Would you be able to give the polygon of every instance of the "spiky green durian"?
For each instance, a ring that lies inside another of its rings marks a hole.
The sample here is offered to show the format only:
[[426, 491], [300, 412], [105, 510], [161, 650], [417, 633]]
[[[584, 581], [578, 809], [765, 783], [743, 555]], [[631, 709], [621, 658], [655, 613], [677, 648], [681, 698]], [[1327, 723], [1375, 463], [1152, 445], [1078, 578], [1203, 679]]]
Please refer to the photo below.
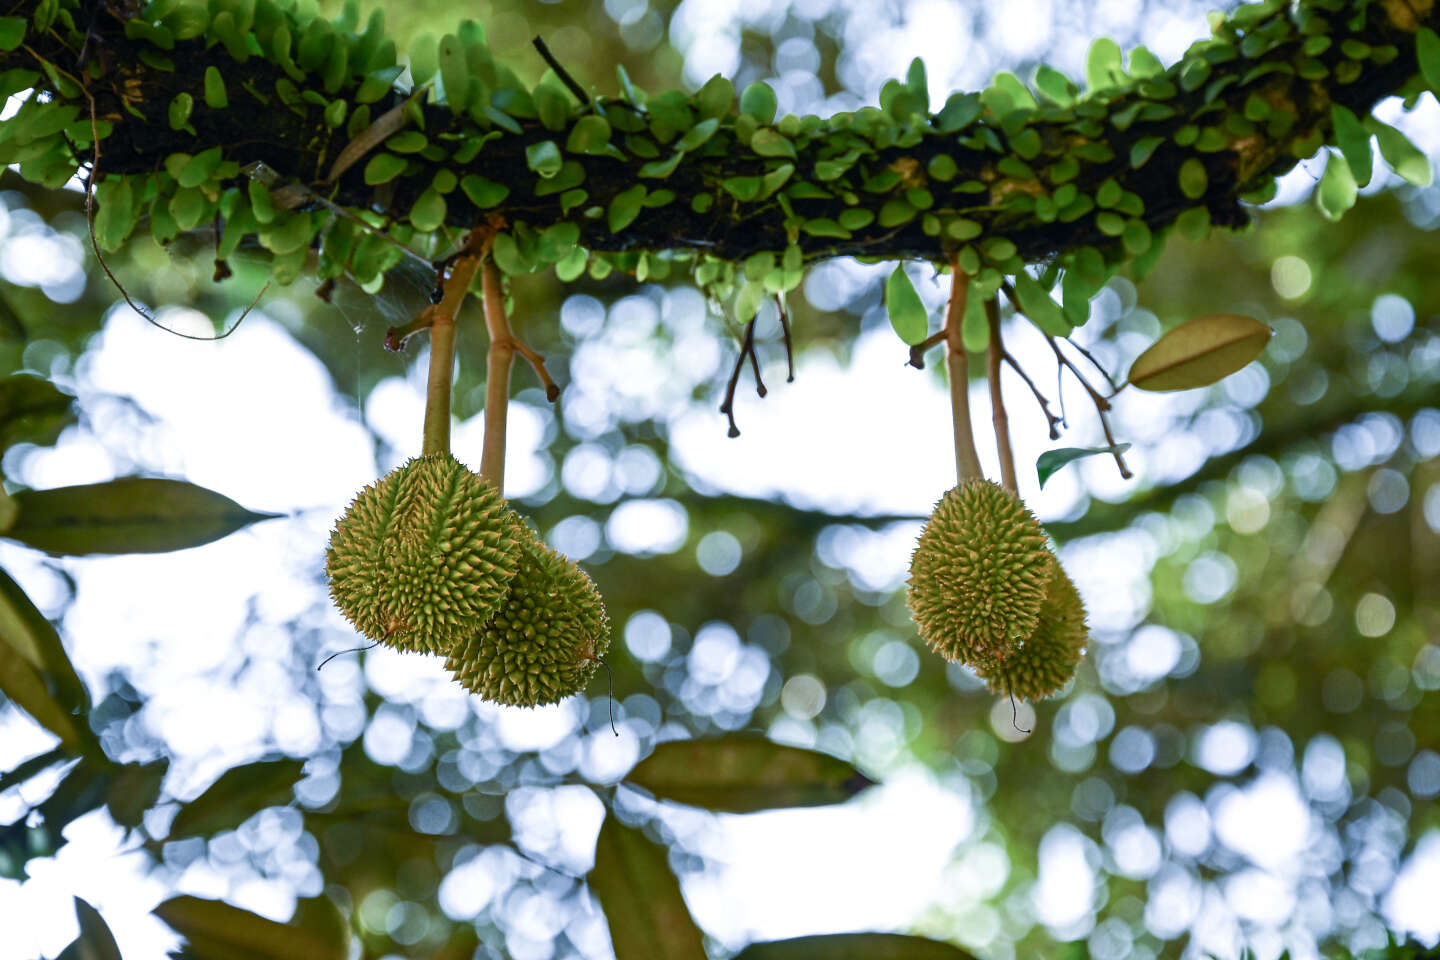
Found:
[[446, 453], [413, 459], [360, 492], [334, 527], [326, 554], [333, 601], [363, 635], [401, 650], [444, 654], [456, 642], [477, 632], [506, 596], [519, 562], [512, 516], [493, 486]]
[[1018, 497], [996, 484], [974, 479], [951, 489], [940, 500], [923, 529], [911, 561], [907, 600], [920, 634], [930, 647], [948, 659], [969, 663], [1007, 651], [1034, 632], [1052, 568], [1044, 530]]
[[453, 647], [445, 664], [464, 687], [486, 699], [507, 705], [532, 706], [554, 703], [582, 690], [593, 676], [610, 642], [610, 628], [603, 602], [592, 580], [573, 562], [547, 547], [518, 517], [514, 521], [519, 563], [507, 596], [485, 627]]
[[976, 663], [977, 673], [984, 678], [992, 691], [1030, 701], [1046, 698], [1058, 692], [1073, 677], [1088, 640], [1083, 603], [1072, 581], [1052, 556], [1052, 573], [1034, 632], [1015, 649], [989, 660]]

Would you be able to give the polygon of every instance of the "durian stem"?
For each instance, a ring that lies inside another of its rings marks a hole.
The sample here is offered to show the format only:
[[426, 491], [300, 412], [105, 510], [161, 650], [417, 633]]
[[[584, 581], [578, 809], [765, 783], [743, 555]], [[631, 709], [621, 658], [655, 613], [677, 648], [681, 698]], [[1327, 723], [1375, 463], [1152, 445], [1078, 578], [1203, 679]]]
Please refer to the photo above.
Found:
[[968, 397], [968, 362], [962, 336], [962, 325], [968, 301], [970, 278], [959, 266], [957, 254], [951, 257], [952, 279], [952, 291], [949, 301], [946, 319], [947, 365], [949, 377], [957, 475], [958, 484], [984, 478], [974, 443]]
[[480, 474], [503, 496], [503, 489], [506, 443], [506, 429], [511, 370], [515, 349], [515, 343], [505, 313], [499, 269], [488, 258], [482, 267], [482, 298], [487, 329], [490, 339], [487, 354], [487, 379], [484, 415], [485, 431]]
[[479, 253], [468, 251], [457, 259], [449, 276], [444, 283], [444, 299], [433, 310], [430, 321], [430, 352], [422, 448], [422, 455], [449, 454], [450, 448], [451, 393], [454, 362], [455, 322], [480, 261]]
[[1001, 362], [1004, 355], [998, 301], [992, 297], [985, 302], [985, 309], [989, 329], [988, 376], [992, 410], [992, 422], [998, 451], [1002, 482], [1006, 489], [1018, 495], [1018, 489], [1014, 454], [1009, 431], [1007, 412], [1004, 405], [1001, 383]]

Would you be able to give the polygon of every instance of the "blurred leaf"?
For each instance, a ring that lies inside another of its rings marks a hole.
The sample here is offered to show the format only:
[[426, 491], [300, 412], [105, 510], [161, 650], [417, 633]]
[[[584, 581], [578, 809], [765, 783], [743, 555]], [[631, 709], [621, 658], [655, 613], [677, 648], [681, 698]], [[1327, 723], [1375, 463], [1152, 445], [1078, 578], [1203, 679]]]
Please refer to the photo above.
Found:
[[299, 898], [289, 924], [307, 931], [325, 946], [324, 956], [348, 957], [351, 938], [347, 921], [334, 902], [328, 896]]
[[1372, 176], [1373, 156], [1370, 141], [1370, 134], [1352, 110], [1337, 103], [1331, 105], [1331, 119], [1336, 141], [1352, 173], [1357, 186], [1362, 187], [1368, 184]]
[[617, 960], [705, 960], [706, 956], [701, 935], [685, 905], [677, 878], [670, 870], [665, 849], [649, 841], [640, 830], [620, 824], [613, 816], [607, 816], [599, 832], [594, 868], [590, 875], [590, 886], [605, 912]]
[[303, 775], [303, 760], [263, 760], [229, 769], [200, 795], [182, 807], [172, 822], [168, 839], [174, 840], [192, 836], [207, 836], [237, 827], [255, 813], [268, 807], [287, 805], [293, 797], [293, 786]]
[[756, 736], [737, 735], [716, 739], [663, 742], [628, 775], [627, 781], [651, 792], [658, 798], [724, 812], [743, 813], [775, 808], [816, 806], [843, 802], [875, 783], [846, 762], [824, 753], [775, 743]]
[[21, 512], [15, 524], [3, 535], [54, 555], [75, 555], [164, 552], [196, 546], [219, 539], [247, 525], [279, 515], [248, 511], [225, 496], [184, 481], [159, 478], [126, 477], [106, 482], [16, 493], [15, 497]]
[[44, 675], [14, 647], [8, 644], [0, 644], [0, 691], [41, 725], [56, 735], [64, 746], [74, 749], [95, 748], [94, 739], [88, 728], [51, 694]]
[[1417, 147], [1399, 130], [1369, 115], [1364, 122], [1367, 129], [1375, 135], [1382, 156], [1398, 176], [1415, 186], [1428, 187], [1434, 180], [1434, 171], [1429, 157]]
[[752, 944], [739, 953], [733, 960], [870, 960], [975, 960], [973, 955], [951, 944], [920, 937], [889, 933], [855, 933], [811, 936]]
[[122, 960], [118, 945], [103, 918], [90, 904], [78, 897], [73, 897], [79, 928], [79, 936], [59, 956], [56, 960]]
[[63, 429], [75, 422], [74, 397], [59, 390], [48, 380], [33, 374], [17, 373], [0, 379], [0, 452], [17, 443], [53, 444]]
[[1341, 154], [1333, 152], [1328, 155], [1325, 169], [1315, 193], [1317, 206], [1327, 219], [1338, 221], [1355, 203], [1357, 195], [1357, 183], [1349, 165]]
[[[343, 948], [335, 942], [333, 929], [275, 922], [221, 901], [181, 896], [160, 903], [153, 912], [188, 940], [194, 953], [212, 960], [290, 960], [303, 957], [307, 960], [343, 960], [348, 956], [348, 934]], [[307, 921], [313, 919], [307, 913], [300, 920]]]
[[1126, 442], [1112, 446], [1093, 448], [1062, 448], [1045, 451], [1037, 460], [1036, 467], [1040, 487], [1043, 487], [1047, 480], [1067, 464], [1081, 458], [1103, 454], [1123, 453], [1132, 445]]
[[169, 764], [169, 758], [162, 758], [146, 764], [131, 763], [123, 765], [115, 772], [108, 786], [106, 803], [112, 818], [117, 824], [132, 829], [140, 825], [144, 813], [154, 805]]
[[67, 713], [87, 713], [90, 707], [89, 693], [74, 669], [56, 629], [11, 577], [0, 568], [0, 640], [23, 656], [42, 675], [47, 690]]
[[925, 339], [928, 328], [928, 312], [908, 276], [902, 264], [897, 264], [887, 280], [885, 288], [885, 300], [890, 320], [895, 331], [902, 341], [910, 345], [918, 344]]
[[1052, 336], [1068, 336], [1072, 329], [1063, 309], [1037, 281], [1023, 270], [1016, 274], [1014, 288], [1021, 310], [1034, 325], [1044, 332]]
[[0, 293], [0, 339], [24, 341], [27, 335], [23, 323], [6, 296]]
[[69, 758], [63, 747], [58, 747], [28, 759], [0, 776], [0, 793], [27, 781], [41, 772]]
[[1140, 389], [1152, 391], [1175, 391], [1210, 385], [1242, 368], [1260, 355], [1273, 332], [1269, 327], [1248, 316], [1229, 314], [1210, 314], [1186, 322], [1165, 334], [1134, 361], [1127, 381]]

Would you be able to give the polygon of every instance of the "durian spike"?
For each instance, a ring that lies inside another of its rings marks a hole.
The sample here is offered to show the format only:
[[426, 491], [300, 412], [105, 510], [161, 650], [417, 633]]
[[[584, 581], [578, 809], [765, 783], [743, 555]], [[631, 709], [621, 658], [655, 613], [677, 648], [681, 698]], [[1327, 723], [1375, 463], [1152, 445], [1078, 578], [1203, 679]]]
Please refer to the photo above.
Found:
[[1051, 555], [1052, 572], [1034, 632], [1016, 649], [973, 665], [993, 692], [1033, 701], [1046, 698], [1060, 691], [1074, 675], [1088, 640], [1084, 605], [1073, 583], [1055, 558]]
[[962, 484], [966, 481], [984, 479], [975, 446], [968, 397], [968, 363], [962, 335], [962, 327], [970, 289], [970, 277], [959, 267], [958, 252], [951, 257], [952, 289], [947, 309], [946, 322], [947, 366], [951, 401], [957, 476], [957, 483]]

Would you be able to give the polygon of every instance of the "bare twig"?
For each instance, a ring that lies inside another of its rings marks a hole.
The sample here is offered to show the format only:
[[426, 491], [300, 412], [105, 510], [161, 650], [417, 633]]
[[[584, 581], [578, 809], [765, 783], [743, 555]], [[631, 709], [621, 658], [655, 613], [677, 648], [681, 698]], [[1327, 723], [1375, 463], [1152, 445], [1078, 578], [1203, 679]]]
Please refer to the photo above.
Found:
[[[1108, 413], [1111, 408], [1108, 400], [1095, 389], [1075, 365], [1060, 349], [1056, 338], [1047, 334], [1046, 339], [1055, 355], [1059, 364], [1062, 368], [1070, 370], [1086, 391], [1096, 409], [1108, 447], [1116, 447], [1117, 443], [1110, 426]], [[1133, 474], [1128, 467], [1121, 452], [1113, 450], [1112, 455], [1123, 479], [1131, 479]]]
[[407, 340], [415, 334], [430, 327], [438, 305], [432, 304], [423, 309], [415, 318], [402, 325], [389, 327], [386, 332], [384, 343], [385, 348], [393, 352], [398, 352], [403, 349]]
[[1058, 439], [1060, 435], [1057, 425], [1063, 423], [1063, 417], [1055, 415], [1051, 410], [1047, 399], [1039, 390], [1033, 381], [1012, 355], [1001, 346], [1001, 359], [1011, 367], [1021, 378], [1024, 383], [1028, 386], [1047, 419], [1050, 440]]
[[543, 39], [538, 35], [533, 38], [532, 43], [540, 55], [555, 72], [557, 76], [577, 99], [583, 105], [587, 106], [591, 105], [591, 98], [585, 90], [569, 73], [553, 54]]
[[946, 340], [947, 330], [943, 328], [919, 343], [911, 346], [909, 350], [909, 358], [907, 363], [917, 369], [924, 369], [924, 353]]
[[740, 352], [736, 359], [732, 373], [727, 383], [725, 398], [720, 407], [720, 412], [725, 413], [729, 421], [728, 436], [732, 438], [738, 437], [740, 433], [734, 417], [734, 399], [741, 372], [747, 357], [751, 359], [757, 383], [757, 393], [763, 398], [766, 394], [766, 389], [760, 378], [758, 363], [755, 357], [755, 318], [747, 322]]
[[1114, 396], [1119, 390], [1113, 378], [1109, 372], [1086, 348], [1068, 336], [1063, 339], [1082, 355], [1105, 379], [1110, 389], [1110, 396]]
[[974, 443], [968, 400], [968, 363], [962, 336], [962, 326], [970, 288], [970, 277], [959, 266], [957, 253], [951, 258], [952, 278], [952, 290], [947, 309], [946, 322], [947, 363], [952, 409], [952, 419], [958, 483], [984, 478]]
[[1018, 487], [1013, 449], [1010, 436], [1007, 413], [1004, 405], [1001, 381], [1001, 362], [1004, 349], [1002, 342], [998, 302], [993, 296], [985, 302], [985, 311], [989, 328], [989, 342], [987, 362], [987, 369], [992, 409], [992, 421], [999, 459], [1002, 483], [1010, 492], [1018, 494]]
[[552, 379], [546, 367], [544, 357], [537, 352], [527, 344], [512, 335], [514, 347], [530, 364], [535, 371], [546, 391], [547, 400], [553, 403], [557, 401], [560, 395], [560, 388]]
[[795, 378], [793, 346], [787, 308], [783, 296], [777, 292], [775, 296], [787, 362], [787, 382], [793, 382]]

